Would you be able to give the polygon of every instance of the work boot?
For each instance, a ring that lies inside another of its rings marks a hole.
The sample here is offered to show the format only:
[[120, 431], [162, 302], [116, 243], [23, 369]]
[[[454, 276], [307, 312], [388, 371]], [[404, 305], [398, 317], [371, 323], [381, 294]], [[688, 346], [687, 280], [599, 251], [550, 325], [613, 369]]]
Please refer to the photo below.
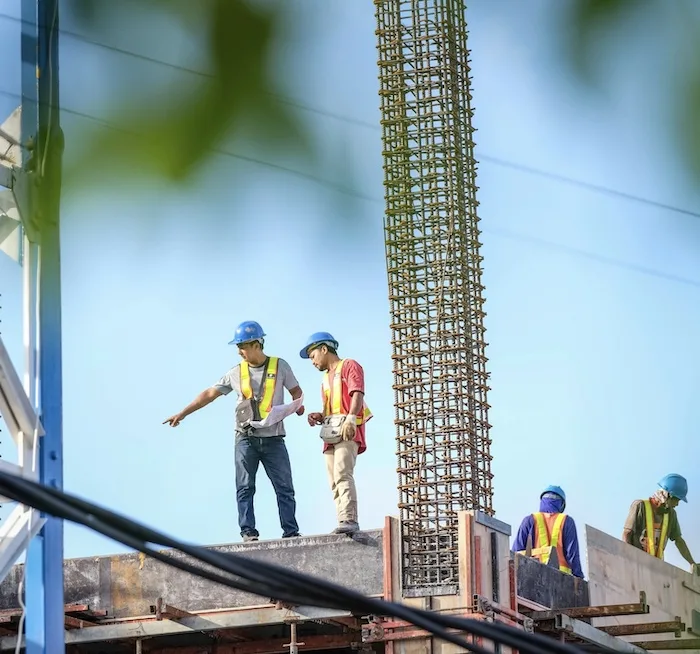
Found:
[[351, 534], [355, 533], [359, 530], [359, 526], [357, 522], [353, 521], [341, 521], [336, 529], [331, 533], [336, 534]]
[[282, 537], [283, 539], [290, 538], [297, 538], [301, 537], [301, 534], [297, 532], [297, 533], [287, 535], [283, 535]]
[[243, 534], [242, 537], [244, 543], [249, 542], [254, 542], [259, 540], [259, 536], [254, 534]]

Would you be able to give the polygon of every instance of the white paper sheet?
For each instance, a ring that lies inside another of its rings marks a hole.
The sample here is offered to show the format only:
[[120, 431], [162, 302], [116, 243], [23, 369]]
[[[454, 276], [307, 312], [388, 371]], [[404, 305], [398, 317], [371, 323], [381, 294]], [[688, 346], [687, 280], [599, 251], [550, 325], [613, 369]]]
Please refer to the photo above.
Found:
[[272, 407], [270, 412], [263, 420], [257, 421], [251, 421], [250, 424], [252, 427], [257, 429], [271, 426], [296, 413], [303, 403], [304, 395], [288, 404], [275, 406]]

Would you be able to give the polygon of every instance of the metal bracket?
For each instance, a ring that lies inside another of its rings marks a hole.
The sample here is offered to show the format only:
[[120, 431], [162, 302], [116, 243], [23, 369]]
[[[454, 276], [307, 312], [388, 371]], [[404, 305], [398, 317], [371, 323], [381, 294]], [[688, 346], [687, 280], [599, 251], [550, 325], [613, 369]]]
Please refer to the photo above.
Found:
[[294, 622], [290, 622], [290, 642], [282, 646], [288, 648], [290, 654], [298, 654], [298, 647], [306, 644], [303, 642], [298, 642], [297, 637], [297, 621], [292, 621]]
[[22, 505], [18, 505], [4, 521], [0, 530], [0, 581], [5, 579], [18, 558], [26, 548], [33, 537], [37, 535], [47, 520], [37, 511], [33, 509], [29, 509]]
[[165, 619], [171, 620], [175, 620], [190, 617], [198, 617], [193, 614], [165, 603], [162, 597], [156, 599], [156, 604], [149, 607], [151, 614], [155, 614], [155, 619], [158, 621]]
[[488, 617], [493, 617], [494, 613], [493, 607], [491, 603], [486, 597], [476, 594], [475, 594], [473, 598], [473, 608], [475, 612], [482, 614]]
[[[41, 422], [34, 410], [14, 367], [0, 336], [0, 412], [18, 449], [18, 465], [3, 460], [0, 464], [0, 469], [8, 473], [33, 479], [38, 479], [38, 470], [34, 469], [32, 458], [34, 450], [38, 445], [34, 439], [44, 435], [44, 430]], [[7, 574], [1, 568], [0, 575]], [[0, 576], [1, 582], [5, 576]]]
[[368, 624], [362, 626], [361, 638], [363, 643], [372, 642], [377, 642], [383, 640], [385, 632], [385, 630], [381, 623], [380, 619], [372, 617]]
[[682, 587], [683, 587], [688, 590], [699, 595], [700, 595], [700, 589], [697, 589], [690, 584], [689, 585], [686, 581], [682, 581]]
[[13, 168], [0, 164], [0, 185], [8, 189], [12, 189], [14, 181]]
[[15, 168], [13, 171], [13, 181], [12, 190], [19, 215], [27, 237], [31, 243], [40, 243], [40, 230], [38, 225], [36, 207], [36, 189], [38, 182], [38, 175], [34, 172]]
[[36, 206], [35, 197], [36, 192], [37, 176], [35, 172], [25, 170], [15, 166], [11, 167], [0, 165], [0, 186], [11, 190], [20, 219], [26, 234], [31, 243], [39, 243], [40, 233], [37, 222], [37, 215], [34, 210]]

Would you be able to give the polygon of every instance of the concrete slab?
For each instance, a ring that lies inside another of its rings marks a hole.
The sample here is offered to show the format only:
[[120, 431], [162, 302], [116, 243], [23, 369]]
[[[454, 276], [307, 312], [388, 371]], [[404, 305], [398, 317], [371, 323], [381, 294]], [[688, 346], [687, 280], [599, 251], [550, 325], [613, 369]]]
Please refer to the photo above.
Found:
[[[115, 618], [147, 616], [159, 596], [168, 604], [189, 612], [260, 605], [271, 599], [241, 592], [193, 576], [134, 553], [114, 556], [71, 559], [64, 561], [65, 604], [88, 604], [92, 610], [105, 611]], [[216, 546], [211, 549], [266, 561], [328, 580], [356, 590], [367, 595], [381, 595], [383, 591], [383, 545], [382, 530], [364, 532], [356, 538], [329, 535]], [[0, 586], [0, 609], [12, 609], [18, 607], [17, 591], [22, 567], [17, 565]]]
[[[595, 626], [637, 623], [651, 623], [671, 621], [678, 615], [688, 628], [692, 625], [693, 610], [700, 608], [700, 578], [670, 564], [655, 558], [636, 548], [587, 524], [585, 528], [590, 588], [590, 598], [593, 605], [617, 604], [637, 601], [640, 591], [645, 591], [649, 610], [649, 614], [595, 619]], [[630, 642], [673, 639], [673, 633], [625, 637]], [[686, 632], [683, 637], [692, 638], [693, 634]]]

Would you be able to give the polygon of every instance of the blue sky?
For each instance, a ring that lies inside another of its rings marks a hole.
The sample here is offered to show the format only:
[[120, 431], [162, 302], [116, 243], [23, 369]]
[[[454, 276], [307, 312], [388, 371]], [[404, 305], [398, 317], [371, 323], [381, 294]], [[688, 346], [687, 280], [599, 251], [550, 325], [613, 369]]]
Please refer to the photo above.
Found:
[[[215, 155], [192, 183], [174, 189], [152, 180], [107, 179], [83, 193], [65, 198], [63, 209], [65, 488], [181, 537], [204, 544], [237, 540], [233, 469], [233, 398], [223, 398], [173, 430], [160, 424], [238, 361], [228, 342], [239, 320], [257, 319], [268, 332], [267, 350], [290, 361], [307, 395], [307, 410], [315, 408], [321, 376], [297, 354], [309, 332], [329, 329], [340, 341], [342, 354], [360, 360], [367, 374], [367, 400], [375, 416], [368, 429], [369, 448], [357, 468], [362, 527], [380, 527], [386, 514], [396, 514], [396, 468], [387, 298], [382, 225], [382, 181], [373, 4], [324, 0], [295, 0], [285, 43], [277, 54], [276, 69], [283, 95], [318, 110], [351, 118], [367, 125], [302, 110], [300, 116], [329, 161], [333, 147], [343, 147], [355, 174], [350, 182], [328, 164], [325, 179], [357, 190], [342, 222], [339, 202], [349, 200], [325, 185], [235, 158]], [[496, 516], [514, 526], [537, 506], [540, 489], [551, 482], [564, 486], [582, 543], [585, 522], [619, 536], [631, 500], [649, 495], [666, 472], [680, 472], [689, 478], [691, 504], [680, 506], [679, 516], [690, 549], [700, 558], [700, 524], [694, 517], [700, 497], [698, 371], [700, 312], [700, 220], [500, 166], [484, 159], [478, 177], [485, 275]], [[584, 92], [566, 72], [551, 36], [558, 29], [552, 0], [529, 3], [478, 0], [469, 4], [477, 155], [498, 158], [690, 209], [700, 204], [660, 126], [662, 102], [644, 101], [643, 88], [663, 88], [661, 42], [646, 48], [627, 43], [628, 58], [612, 60], [604, 81], [611, 92], [596, 97]], [[75, 153], [88, 123], [71, 111], [107, 117], [110, 102], [142, 85], [187, 81], [187, 74], [65, 36], [61, 45], [62, 98], [68, 157]], [[299, 418], [287, 425], [302, 533], [325, 533], [335, 525], [317, 434]], [[21, 270], [8, 259], [0, 259], [2, 336], [21, 365]], [[149, 41], [145, 26], [114, 38], [112, 45], [180, 65], [197, 67], [196, 45], [177, 38]], [[0, 16], [0, 115], [15, 108], [19, 89], [19, 24]], [[66, 526], [66, 556], [87, 556], [120, 551], [122, 547], [78, 527]], [[262, 537], [280, 536], [274, 494], [263, 476], [255, 502]], [[0, 13], [19, 16], [19, 1], [5, 1]], [[359, 307], [351, 318], [340, 317], [336, 307]], [[269, 160], [250, 143], [238, 151]], [[3, 457], [15, 457], [7, 436], [0, 447]], [[337, 260], [350, 262], [350, 273], [332, 268]], [[682, 563], [672, 546], [666, 560]]]

